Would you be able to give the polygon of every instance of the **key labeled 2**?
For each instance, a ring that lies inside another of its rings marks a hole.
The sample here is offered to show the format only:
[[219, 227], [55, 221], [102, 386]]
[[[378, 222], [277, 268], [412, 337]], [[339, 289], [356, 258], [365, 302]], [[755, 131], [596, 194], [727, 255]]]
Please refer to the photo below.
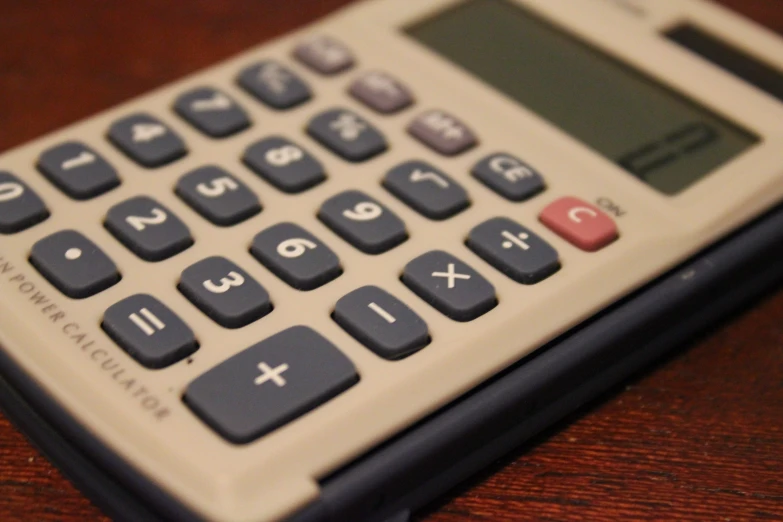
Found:
[[353, 190], [340, 193], [326, 201], [321, 207], [317, 217], [336, 233], [359, 250], [369, 254], [379, 254], [387, 251], [403, 242], [409, 237], [405, 226], [401, 219], [373, 198], [362, 192]]
[[271, 312], [272, 306], [269, 295], [265, 289], [243, 269], [224, 257], [215, 256], [204, 259], [190, 266], [182, 273], [178, 288], [195, 306], [220, 325], [227, 328], [239, 328], [257, 320]]
[[160, 261], [170, 257], [184, 250], [194, 243], [188, 228], [180, 219], [164, 206], [155, 200], [145, 196], [140, 196], [125, 201], [116, 205], [109, 210], [104, 225], [119, 241], [141, 258], [148, 261]]

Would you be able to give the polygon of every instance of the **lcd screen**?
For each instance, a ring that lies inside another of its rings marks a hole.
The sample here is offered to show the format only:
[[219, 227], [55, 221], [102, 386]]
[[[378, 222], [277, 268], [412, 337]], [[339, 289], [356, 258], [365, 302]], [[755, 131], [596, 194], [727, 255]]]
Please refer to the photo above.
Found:
[[594, 48], [508, 0], [468, 0], [404, 30], [412, 37], [536, 113], [653, 187], [666, 194], [677, 194], [758, 142], [757, 137], [626, 64]]

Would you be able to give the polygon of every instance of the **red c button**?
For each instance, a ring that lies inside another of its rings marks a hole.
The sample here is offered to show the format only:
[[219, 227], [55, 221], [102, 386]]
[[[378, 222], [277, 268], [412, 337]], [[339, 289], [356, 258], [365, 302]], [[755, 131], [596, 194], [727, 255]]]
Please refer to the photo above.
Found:
[[618, 231], [614, 221], [607, 215], [596, 207], [584, 201], [574, 197], [563, 197], [553, 202], [544, 209], [539, 216], [539, 220], [551, 230], [580, 249], [591, 252], [601, 249], [618, 238]]

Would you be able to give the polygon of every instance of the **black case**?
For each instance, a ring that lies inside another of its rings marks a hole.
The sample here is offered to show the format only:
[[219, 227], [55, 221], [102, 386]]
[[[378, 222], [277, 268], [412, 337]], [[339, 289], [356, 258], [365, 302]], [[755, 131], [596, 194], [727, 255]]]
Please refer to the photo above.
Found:
[[[778, 285], [783, 279], [783, 205], [545, 346], [487, 382], [322, 481], [320, 498], [291, 517], [290, 522], [361, 521], [381, 522], [404, 521], [412, 513], [506, 453], [730, 313], [745, 306]], [[97, 441], [15, 366], [0, 348], [0, 409], [90, 498], [115, 520], [200, 520], [196, 515], [151, 483]]]

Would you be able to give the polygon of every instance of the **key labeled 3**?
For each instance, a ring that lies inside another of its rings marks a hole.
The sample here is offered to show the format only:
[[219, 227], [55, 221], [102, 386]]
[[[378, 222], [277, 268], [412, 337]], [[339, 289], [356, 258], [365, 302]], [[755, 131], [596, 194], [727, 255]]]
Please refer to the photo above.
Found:
[[267, 291], [244, 270], [226, 258], [215, 256], [199, 261], [182, 272], [178, 288], [194, 305], [220, 325], [229, 328], [239, 328], [257, 320], [271, 312], [272, 305]]

